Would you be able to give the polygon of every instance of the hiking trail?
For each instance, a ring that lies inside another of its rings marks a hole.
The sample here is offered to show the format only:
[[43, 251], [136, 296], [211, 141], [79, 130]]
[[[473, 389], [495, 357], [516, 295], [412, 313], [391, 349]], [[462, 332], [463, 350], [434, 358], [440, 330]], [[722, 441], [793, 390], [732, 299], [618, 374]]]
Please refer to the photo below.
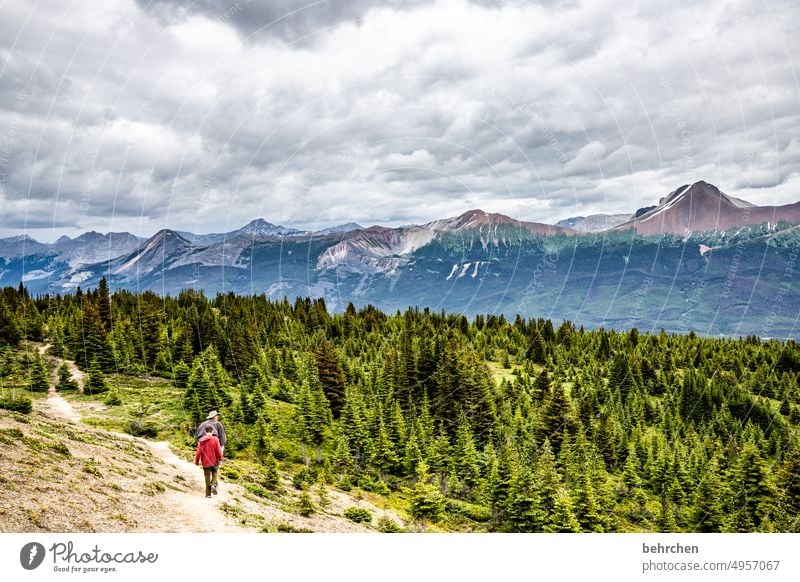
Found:
[[[123, 433], [110, 431], [115, 435], [132, 441], [145, 448], [148, 453], [173, 469], [172, 474], [187, 484], [189, 488], [188, 492], [168, 490], [158, 497], [168, 512], [164, 515], [165, 531], [202, 532], [254, 532], [253, 528], [242, 527], [222, 511], [223, 504], [231, 502], [232, 494], [241, 495], [245, 492], [241, 487], [219, 480], [218, 494], [209, 499], [205, 497], [205, 486], [202, 468], [175, 455], [166, 441], [153, 441]], [[51, 386], [43, 412], [55, 418], [81, 424], [81, 418], [70, 403]], [[61, 358], [55, 358], [60, 366], [62, 362], [66, 362], [81, 387], [85, 376], [72, 361]], [[44, 354], [50, 346], [46, 344], [38, 347], [39, 354]]]

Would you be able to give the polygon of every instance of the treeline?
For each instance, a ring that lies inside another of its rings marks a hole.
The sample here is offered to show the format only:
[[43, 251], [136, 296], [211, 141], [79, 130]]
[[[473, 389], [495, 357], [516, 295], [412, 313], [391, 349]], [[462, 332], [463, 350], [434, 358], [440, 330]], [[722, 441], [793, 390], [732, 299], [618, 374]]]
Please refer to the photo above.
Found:
[[410, 514], [422, 521], [445, 521], [468, 529], [523, 532], [624, 531], [799, 531], [800, 459], [796, 430], [800, 420], [800, 350], [794, 342], [700, 338], [696, 336], [584, 330], [574, 324], [490, 315], [474, 318], [416, 309], [390, 315], [370, 307], [329, 314], [323, 300], [270, 301], [263, 296], [220, 295], [211, 299], [191, 290], [172, 297], [109, 290], [104, 280], [96, 290], [65, 296], [30, 297], [23, 288], [0, 291], [0, 343], [13, 344], [25, 338], [52, 343], [52, 351], [98, 373], [153, 374], [170, 378], [182, 392], [188, 428], [213, 408], [223, 411], [231, 438], [225, 453], [262, 463], [265, 487], [276, 487], [275, 462], [287, 456], [285, 442], [296, 443], [306, 464], [294, 479], [299, 486], [316, 479], [408, 498]]

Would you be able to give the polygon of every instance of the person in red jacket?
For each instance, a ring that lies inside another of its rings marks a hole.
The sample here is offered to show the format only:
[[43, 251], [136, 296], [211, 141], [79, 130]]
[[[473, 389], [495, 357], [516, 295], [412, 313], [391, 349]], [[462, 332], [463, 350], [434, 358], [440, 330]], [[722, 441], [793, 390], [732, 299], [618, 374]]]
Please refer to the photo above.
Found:
[[216, 496], [218, 485], [218, 471], [219, 465], [223, 457], [223, 452], [218, 437], [214, 435], [212, 426], [206, 426], [205, 430], [205, 434], [198, 442], [195, 458], [195, 464], [198, 465], [202, 464], [204, 472], [206, 497], [210, 498], [212, 493]]

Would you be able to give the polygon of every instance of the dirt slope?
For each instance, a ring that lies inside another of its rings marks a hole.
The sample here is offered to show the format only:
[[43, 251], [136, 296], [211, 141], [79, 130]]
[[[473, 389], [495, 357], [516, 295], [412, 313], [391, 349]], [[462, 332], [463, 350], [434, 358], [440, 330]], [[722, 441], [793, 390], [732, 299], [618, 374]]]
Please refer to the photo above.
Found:
[[356, 505], [370, 510], [376, 519], [382, 515], [390, 516], [399, 525], [404, 524], [396, 515], [337, 491], [329, 490], [330, 507], [305, 518], [293, 512], [297, 494], [290, 485], [272, 500], [256, 497], [240, 486], [221, 479], [219, 495], [205, 499], [202, 469], [175, 455], [166, 442], [154, 442], [124, 434], [96, 429], [81, 423], [79, 411], [57, 392], [51, 391], [46, 398], [35, 401], [33, 414], [24, 415], [2, 411], [0, 417], [0, 487], [5, 492], [0, 498], [0, 532], [240, 532], [275, 531], [355, 532], [375, 531], [341, 517], [345, 508]]

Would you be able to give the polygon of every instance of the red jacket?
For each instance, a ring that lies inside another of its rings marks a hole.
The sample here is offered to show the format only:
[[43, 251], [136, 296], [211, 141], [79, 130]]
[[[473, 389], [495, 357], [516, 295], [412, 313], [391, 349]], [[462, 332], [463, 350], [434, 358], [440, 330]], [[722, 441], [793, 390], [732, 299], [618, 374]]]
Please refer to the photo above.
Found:
[[223, 458], [223, 452], [218, 438], [212, 434], [208, 434], [199, 439], [194, 463], [202, 462], [202, 466], [205, 468], [217, 466]]

